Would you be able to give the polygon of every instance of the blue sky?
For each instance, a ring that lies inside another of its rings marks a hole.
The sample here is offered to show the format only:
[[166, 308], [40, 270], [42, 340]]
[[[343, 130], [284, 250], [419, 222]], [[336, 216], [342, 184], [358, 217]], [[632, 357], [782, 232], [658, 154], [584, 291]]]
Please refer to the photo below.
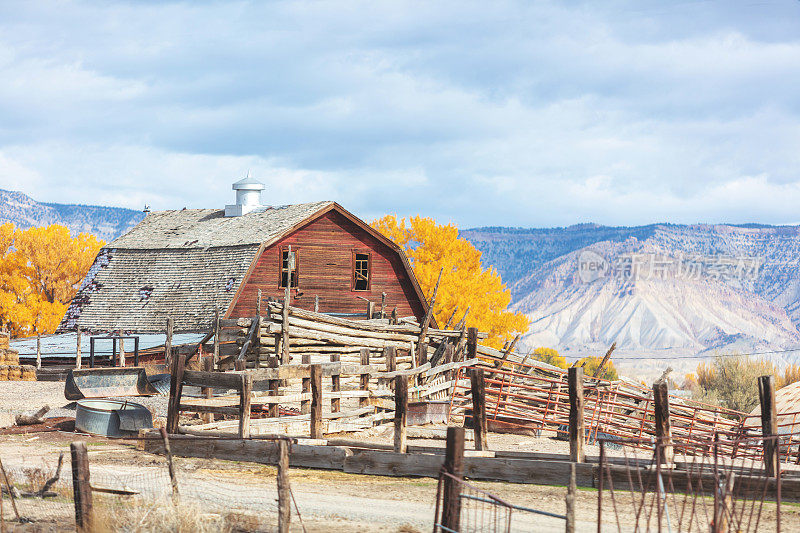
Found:
[[627, 2], [184, 2], [6, 2], [0, 3], [0, 188], [21, 190], [42, 201], [103, 204], [140, 208], [222, 207], [234, 198], [229, 184], [249, 171], [268, 185], [263, 199], [272, 205], [332, 198], [366, 219], [388, 213], [425, 215], [460, 225], [555, 226], [589, 221], [608, 224], [719, 222], [797, 223], [800, 211], [800, 1], [701, 1]]

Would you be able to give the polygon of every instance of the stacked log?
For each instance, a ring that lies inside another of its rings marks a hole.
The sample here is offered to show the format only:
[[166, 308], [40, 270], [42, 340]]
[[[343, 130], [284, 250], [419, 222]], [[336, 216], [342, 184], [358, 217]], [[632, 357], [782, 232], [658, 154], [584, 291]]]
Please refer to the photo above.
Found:
[[[398, 370], [416, 367], [412, 358], [421, 340], [427, 345], [426, 359], [436, 354], [437, 348], [446, 342], [456, 345], [465, 343], [464, 331], [426, 328], [425, 332], [420, 326], [409, 321], [393, 324], [386, 320], [353, 320], [331, 316], [290, 306], [285, 320], [282, 314], [282, 305], [275, 302], [268, 302], [268, 315], [260, 317], [260, 329], [247, 355], [248, 367], [270, 367], [270, 358], [279, 357], [283, 351], [282, 340], [288, 337], [289, 355], [297, 363], [303, 354], [340, 355], [343, 362], [359, 362], [362, 348], [368, 348], [372, 353], [370, 360], [377, 364], [386, 364], [381, 352], [384, 348], [393, 347], [397, 352], [396, 362]], [[245, 345], [253, 318], [240, 318], [221, 321], [225, 332], [221, 336], [222, 341], [235, 339], [236, 347]], [[285, 327], [289, 337], [283, 336]]]

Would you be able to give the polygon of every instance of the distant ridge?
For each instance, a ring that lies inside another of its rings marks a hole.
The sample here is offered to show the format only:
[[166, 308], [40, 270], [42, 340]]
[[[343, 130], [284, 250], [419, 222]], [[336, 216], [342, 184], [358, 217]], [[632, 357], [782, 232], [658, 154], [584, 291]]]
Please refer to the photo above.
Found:
[[512, 308], [527, 315], [532, 325], [522, 342], [529, 347], [548, 346], [567, 352], [601, 354], [614, 341], [620, 350], [635, 354], [662, 353], [678, 356], [720, 353], [754, 353], [775, 350], [798, 350], [794, 354], [779, 357], [784, 361], [800, 361], [800, 226], [773, 226], [761, 224], [678, 224], [662, 223], [636, 227], [611, 227], [589, 224], [550, 229], [476, 228], [460, 232], [482, 252], [483, 266], [494, 266], [512, 293]]
[[145, 217], [143, 212], [124, 208], [86, 205], [47, 203], [39, 202], [20, 192], [0, 189], [0, 223], [10, 222], [22, 228], [59, 224], [68, 227], [73, 235], [80, 233], [91, 233], [108, 243], [137, 224]]

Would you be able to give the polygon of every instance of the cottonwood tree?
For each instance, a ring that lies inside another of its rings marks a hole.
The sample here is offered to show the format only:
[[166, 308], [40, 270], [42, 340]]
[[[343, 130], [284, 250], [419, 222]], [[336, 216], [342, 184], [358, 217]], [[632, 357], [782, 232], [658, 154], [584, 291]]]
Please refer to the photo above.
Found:
[[0, 319], [13, 335], [18, 336], [53, 332], [63, 316], [68, 304], [104, 242], [89, 234], [82, 234], [72, 237], [68, 228], [58, 225], [31, 228], [24, 230], [16, 228], [12, 223], [0, 225]]
[[430, 298], [441, 268], [443, 270], [442, 277], [434, 308], [434, 316], [438, 324], [443, 327], [457, 308], [456, 322], [469, 307], [467, 325], [488, 333], [488, 338], [481, 343], [498, 348], [518, 334], [525, 334], [530, 323], [524, 315], [510, 311], [508, 307], [512, 297], [494, 267], [484, 267], [481, 262], [481, 252], [465, 239], [459, 238], [457, 227], [451, 224], [439, 225], [433, 219], [417, 216], [399, 220], [393, 215], [388, 215], [372, 222], [372, 226], [403, 248], [410, 261], [417, 279], [426, 295]]

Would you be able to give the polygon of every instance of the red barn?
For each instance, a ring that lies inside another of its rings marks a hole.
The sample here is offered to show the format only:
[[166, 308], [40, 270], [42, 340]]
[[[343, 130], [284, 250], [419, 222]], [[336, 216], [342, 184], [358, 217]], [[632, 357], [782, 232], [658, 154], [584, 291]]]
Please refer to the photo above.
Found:
[[211, 330], [215, 308], [225, 317], [255, 316], [258, 290], [264, 298], [282, 298], [289, 283], [293, 305], [312, 310], [318, 300], [319, 312], [364, 317], [368, 300], [380, 305], [384, 292], [387, 312], [396, 307], [398, 316], [414, 316], [421, 321], [428, 305], [403, 251], [394, 243], [333, 201], [281, 206], [261, 206], [259, 200], [262, 184], [248, 178], [234, 184], [238, 202], [221, 209], [198, 209], [149, 213], [141, 223], [101, 250], [59, 325], [59, 331], [80, 330], [95, 332], [163, 333], [167, 317], [175, 319], [175, 332], [197, 332]]

